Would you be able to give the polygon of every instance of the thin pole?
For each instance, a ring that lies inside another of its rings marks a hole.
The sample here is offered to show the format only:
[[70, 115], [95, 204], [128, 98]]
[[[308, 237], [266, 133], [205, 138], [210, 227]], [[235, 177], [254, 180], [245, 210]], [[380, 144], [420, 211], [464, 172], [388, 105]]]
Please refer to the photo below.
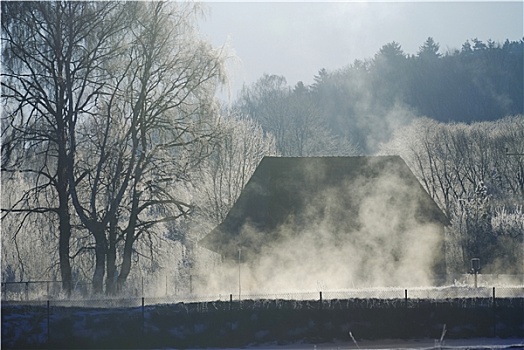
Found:
[[405, 289], [404, 292], [404, 328], [403, 326], [404, 335], [407, 339], [408, 337], [409, 327], [408, 322], [409, 318], [408, 311], [408, 289]]
[[496, 291], [495, 287], [493, 287], [492, 292], [492, 299], [493, 317], [493, 337], [496, 337], [497, 335], [497, 321], [496, 302]]
[[142, 322], [142, 335], [145, 335], [145, 299], [143, 296], [141, 299], [141, 304]]
[[50, 302], [51, 301], [47, 300], [47, 343], [49, 347], [50, 341]]
[[241, 260], [241, 248], [238, 248], [238, 286], [239, 302], [241, 299], [241, 268], [240, 264]]

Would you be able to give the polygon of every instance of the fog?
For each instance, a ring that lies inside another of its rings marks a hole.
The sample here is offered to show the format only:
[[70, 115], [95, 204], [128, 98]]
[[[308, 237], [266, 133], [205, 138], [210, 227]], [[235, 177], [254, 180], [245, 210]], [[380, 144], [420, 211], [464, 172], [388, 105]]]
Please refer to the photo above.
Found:
[[[308, 188], [303, 188], [304, 207], [290, 216], [270, 233], [261, 232], [248, 223], [243, 226], [241, 236], [252, 243], [256, 249], [240, 248], [240, 266], [238, 260], [225, 260], [212, 269], [209, 263], [203, 264], [199, 273], [201, 284], [207, 291], [235, 291], [240, 281], [242, 292], [250, 294], [265, 294], [277, 292], [294, 292], [324, 290], [334, 290], [369, 287], [396, 287], [430, 286], [435, 284], [435, 268], [443, 269], [443, 228], [420, 215], [420, 192], [414, 190], [405, 177], [385, 170], [380, 177], [371, 180], [363, 176], [358, 176], [321, 190]], [[308, 168], [308, 176], [324, 179], [324, 174]]]

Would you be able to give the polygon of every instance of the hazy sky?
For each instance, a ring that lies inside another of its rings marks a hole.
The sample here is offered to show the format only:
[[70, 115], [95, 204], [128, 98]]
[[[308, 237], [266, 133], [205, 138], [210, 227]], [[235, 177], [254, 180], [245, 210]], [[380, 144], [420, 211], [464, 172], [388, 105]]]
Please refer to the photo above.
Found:
[[216, 46], [229, 45], [237, 58], [229, 62], [232, 91], [238, 91], [244, 83], [251, 84], [265, 73], [285, 76], [290, 86], [301, 80], [308, 85], [321, 68], [332, 70], [351, 64], [356, 59], [371, 58], [384, 44], [394, 41], [399, 42], [406, 53], [415, 54], [426, 39], [430, 36], [440, 45], [440, 51], [444, 53], [449, 49], [459, 49], [467, 39], [477, 38], [485, 42], [490, 39], [500, 43], [506, 39], [519, 40], [523, 38], [523, 1], [502, 2], [381, 2], [243, 2], [206, 2], [208, 9], [206, 17], [199, 25], [201, 33]]

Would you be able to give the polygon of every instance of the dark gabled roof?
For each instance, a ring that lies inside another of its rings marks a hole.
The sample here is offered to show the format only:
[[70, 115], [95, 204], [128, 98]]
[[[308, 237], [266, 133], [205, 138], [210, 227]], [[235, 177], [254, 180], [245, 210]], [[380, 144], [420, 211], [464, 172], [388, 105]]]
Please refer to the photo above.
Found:
[[449, 220], [425, 191], [402, 159], [397, 156], [382, 156], [378, 157], [266, 157], [262, 160], [233, 207], [222, 223], [200, 241], [202, 245], [227, 257], [236, 258], [239, 245], [243, 250], [247, 248], [255, 252], [263, 245], [271, 241], [278, 240], [278, 228], [282, 225], [292, 225], [297, 233], [312, 220], [319, 220], [328, 216], [335, 227], [332, 234], [347, 234], [359, 228], [359, 211], [362, 204], [378, 193], [384, 192], [384, 196], [380, 200], [396, 207], [408, 204], [412, 209], [409, 215], [416, 218], [417, 222], [449, 225]]

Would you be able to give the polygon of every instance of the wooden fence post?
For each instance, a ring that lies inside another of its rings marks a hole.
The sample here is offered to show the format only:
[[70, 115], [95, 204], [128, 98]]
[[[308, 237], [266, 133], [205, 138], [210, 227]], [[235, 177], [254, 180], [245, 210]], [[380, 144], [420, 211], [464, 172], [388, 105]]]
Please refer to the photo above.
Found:
[[141, 299], [141, 303], [142, 321], [142, 333], [144, 337], [145, 335], [145, 299], [143, 296]]
[[495, 338], [497, 334], [496, 327], [497, 320], [496, 305], [496, 291], [495, 287], [493, 287], [492, 292], [492, 299], [493, 317], [493, 337]]
[[47, 345], [49, 349], [50, 347], [50, 302], [51, 301], [47, 300]]
[[408, 309], [408, 291], [406, 288], [404, 291], [404, 337], [407, 339], [409, 336], [409, 331], [410, 327], [408, 325], [409, 320]]

